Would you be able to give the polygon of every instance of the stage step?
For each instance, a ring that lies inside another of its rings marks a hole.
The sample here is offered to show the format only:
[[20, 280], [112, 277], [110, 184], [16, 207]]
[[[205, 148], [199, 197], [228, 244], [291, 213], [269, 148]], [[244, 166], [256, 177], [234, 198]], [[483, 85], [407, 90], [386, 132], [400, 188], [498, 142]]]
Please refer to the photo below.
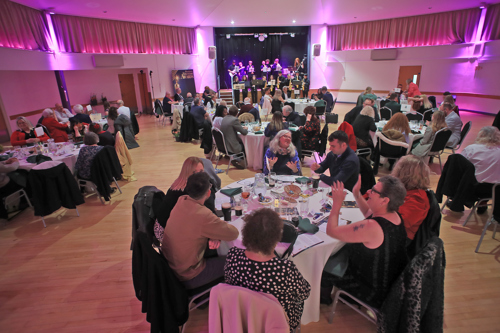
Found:
[[219, 91], [219, 97], [224, 100], [225, 100], [228, 106], [229, 106], [233, 105], [232, 92], [231, 90], [227, 89], [222, 89], [220, 90]]

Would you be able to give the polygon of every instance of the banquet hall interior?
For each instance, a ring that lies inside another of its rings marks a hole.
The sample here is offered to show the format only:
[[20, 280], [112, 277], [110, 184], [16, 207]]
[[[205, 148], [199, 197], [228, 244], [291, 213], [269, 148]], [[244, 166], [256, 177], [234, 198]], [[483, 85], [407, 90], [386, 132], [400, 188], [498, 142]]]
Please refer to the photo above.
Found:
[[[104, 113], [102, 98], [112, 101], [123, 100], [137, 116], [140, 131], [137, 136], [139, 148], [130, 150], [136, 181], [118, 180], [122, 194], [115, 194], [104, 206], [97, 196], [85, 196], [85, 204], [78, 206], [79, 217], [73, 209], [61, 209], [45, 217], [46, 229], [30, 207], [0, 224], [0, 332], [149, 332], [150, 326], [135, 294], [132, 278], [131, 226], [134, 197], [141, 187], [150, 185], [166, 192], [177, 177], [185, 159], [190, 156], [205, 157], [199, 141], [175, 142], [170, 122], [160, 123], [153, 113], [153, 101], [175, 93], [175, 71], [192, 69], [195, 93], [202, 93], [205, 86], [216, 91], [229, 91], [227, 70], [232, 60], [253, 63], [258, 69], [264, 57], [282, 59], [284, 66], [292, 66], [295, 58], [303, 59], [310, 79], [310, 95], [325, 85], [337, 100], [332, 111], [340, 116], [338, 124], [327, 124], [330, 133], [336, 130], [368, 85], [378, 97], [384, 97], [410, 76], [422, 93], [435, 96], [439, 105], [446, 90], [455, 96], [463, 124], [471, 121], [472, 127], [457, 153], [473, 143], [480, 129], [491, 125], [500, 108], [498, 86], [500, 74], [500, 4], [469, 0], [460, 2], [451, 0], [408, 2], [354, 0], [350, 1], [328, 0], [308, 2], [278, 0], [247, 3], [224, 0], [165, 1], [99, 0], [77, 3], [58, 0], [0, 0], [0, 144], [11, 147], [10, 136], [17, 128], [16, 118], [23, 115], [35, 125], [45, 108], [53, 108], [55, 103], [88, 105], [95, 99], [94, 110]], [[444, 241], [446, 260], [444, 291], [444, 332], [499, 332], [500, 322], [494, 310], [500, 299], [500, 243], [487, 232], [478, 254], [474, 251], [482, 231], [492, 212], [473, 216], [466, 226], [462, 226], [470, 211], [459, 213], [444, 209], [439, 237]], [[376, 332], [376, 326], [345, 305], [339, 303], [333, 324], [328, 322], [331, 306], [321, 303], [319, 321], [302, 325], [301, 332]], [[191, 311], [185, 332], [208, 332], [208, 311], [207, 307]], [[251, 167], [241, 170], [230, 166], [229, 171], [218, 174], [224, 186], [262, 172]], [[431, 190], [436, 190], [441, 173], [439, 161], [431, 163]], [[311, 177], [311, 158], [303, 161], [303, 176]], [[390, 174], [388, 167], [381, 167], [376, 178]], [[218, 167], [226, 171], [229, 159], [223, 159]], [[442, 154], [443, 166], [452, 151]], [[251, 60], [249, 55], [261, 56]], [[248, 40], [245, 45], [238, 38]]]

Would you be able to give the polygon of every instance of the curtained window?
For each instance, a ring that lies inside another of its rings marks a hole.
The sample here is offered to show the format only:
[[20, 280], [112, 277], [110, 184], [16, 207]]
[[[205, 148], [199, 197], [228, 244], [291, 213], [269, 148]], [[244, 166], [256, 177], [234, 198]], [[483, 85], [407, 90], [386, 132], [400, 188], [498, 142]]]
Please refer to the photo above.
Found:
[[52, 19], [56, 36], [60, 50], [64, 52], [87, 53], [146, 53], [169, 54], [193, 54], [196, 50], [196, 41], [195, 30], [191, 28], [176, 27], [110, 20], [61, 15], [53, 15]]
[[481, 39], [482, 41], [499, 40], [500, 38], [500, 3], [498, 4], [492, 5], [487, 8]]
[[19, 4], [4, 0], [0, 0], [0, 46], [4, 47], [22, 49], [46, 51], [50, 51], [48, 42], [50, 35], [44, 20], [42, 12]]
[[346, 50], [404, 47], [469, 43], [472, 39], [482, 11], [478, 8], [440, 13], [383, 20], [328, 26], [327, 49], [331, 51]]

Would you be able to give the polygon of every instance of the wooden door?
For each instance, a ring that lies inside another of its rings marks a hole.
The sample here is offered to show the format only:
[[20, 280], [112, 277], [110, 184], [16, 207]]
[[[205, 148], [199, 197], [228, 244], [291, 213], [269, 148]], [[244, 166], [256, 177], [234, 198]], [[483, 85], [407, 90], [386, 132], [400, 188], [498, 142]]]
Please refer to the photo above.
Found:
[[402, 84], [403, 88], [403, 90], [406, 90], [406, 80], [410, 78], [413, 80], [415, 75], [416, 77], [416, 82], [417, 86], [419, 86], [420, 76], [422, 66], [400, 66], [400, 68], [398, 80], [398, 84]]
[[138, 81], [142, 107], [142, 112], [146, 114], [151, 114], [153, 109], [153, 102], [151, 98], [150, 99], [150, 94], [148, 90], [148, 83], [146, 73], [139, 73], [138, 76]]
[[134, 81], [133, 74], [119, 74], [118, 76], [120, 85], [121, 95], [123, 101], [125, 106], [129, 107], [132, 112], [136, 112], [138, 111], [136, 95]]

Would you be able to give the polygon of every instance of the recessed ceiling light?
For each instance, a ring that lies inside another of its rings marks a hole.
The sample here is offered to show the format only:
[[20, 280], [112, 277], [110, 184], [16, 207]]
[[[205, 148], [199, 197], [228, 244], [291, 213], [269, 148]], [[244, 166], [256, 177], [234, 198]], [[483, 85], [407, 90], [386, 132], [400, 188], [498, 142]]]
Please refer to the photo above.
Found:
[[296, 23], [296, 20], [293, 20], [293, 23]]
[[103, 11], [103, 13], [107, 13], [107, 11]]
[[231, 24], [234, 24], [236, 22], [232, 21], [231, 20]]
[[432, 9], [432, 7], [428, 7], [428, 9]]

